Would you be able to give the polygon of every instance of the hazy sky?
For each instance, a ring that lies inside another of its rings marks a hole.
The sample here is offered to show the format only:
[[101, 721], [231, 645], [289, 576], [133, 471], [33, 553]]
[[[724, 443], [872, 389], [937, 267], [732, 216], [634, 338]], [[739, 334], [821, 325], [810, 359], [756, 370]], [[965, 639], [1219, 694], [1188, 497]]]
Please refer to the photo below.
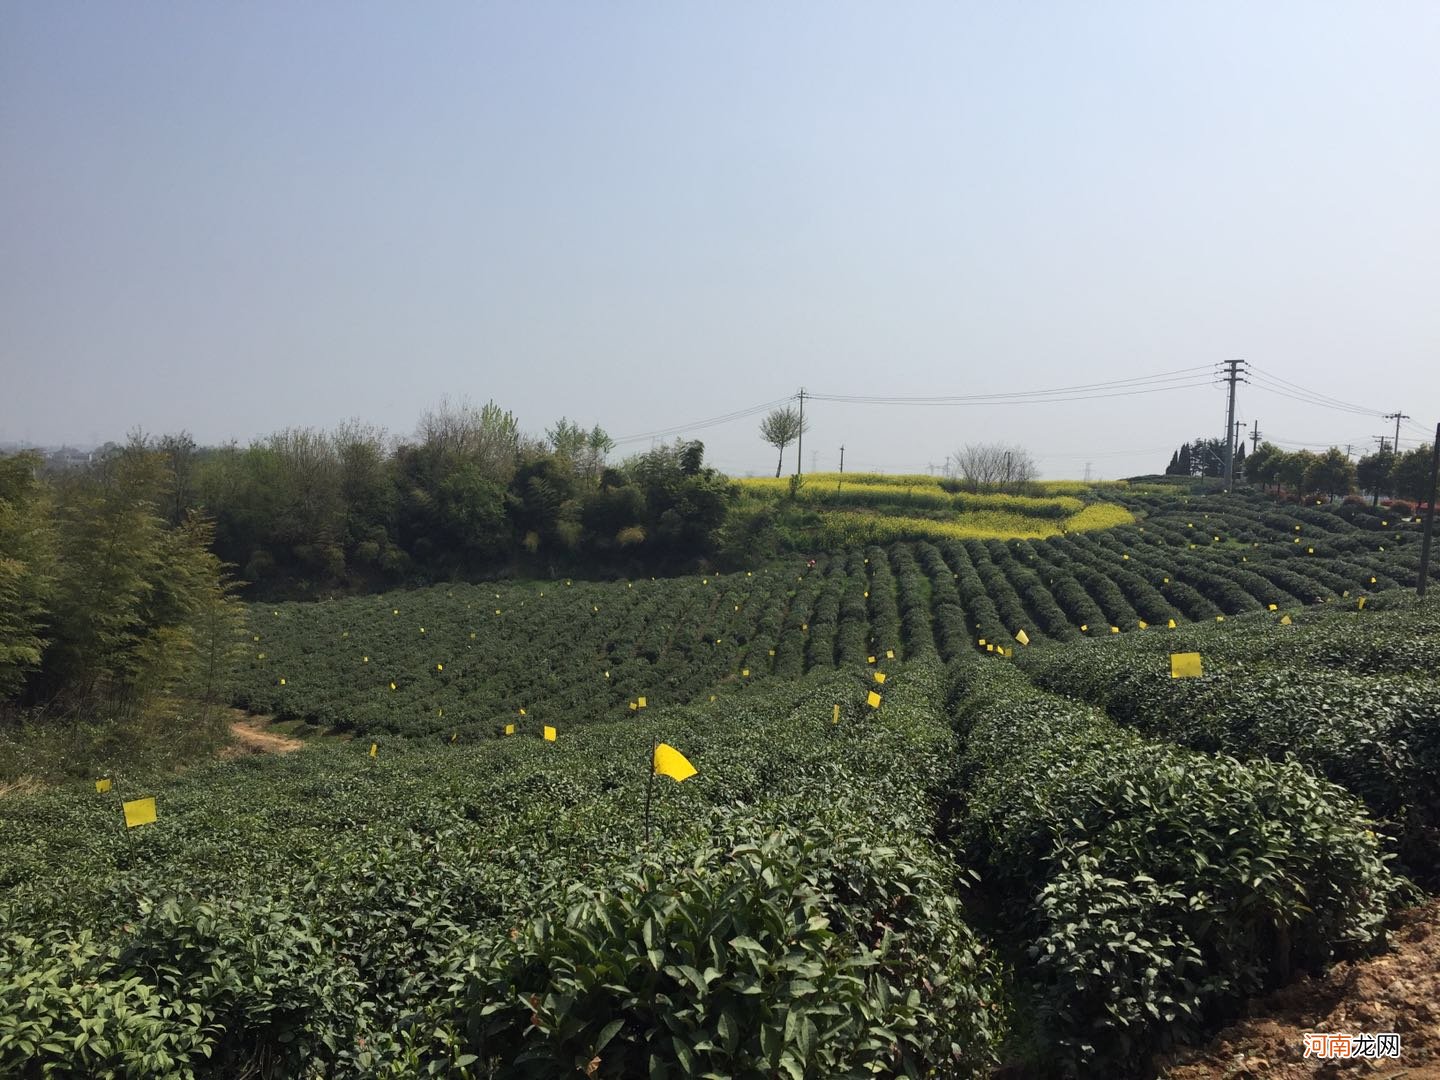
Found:
[[[0, 440], [89, 441], [185, 428], [207, 443], [357, 416], [403, 433], [442, 395], [498, 400], [536, 433], [562, 414], [623, 437], [722, 415], [792, 394], [936, 396], [1009, 392], [1112, 381], [1245, 358], [1272, 376], [1379, 413], [1402, 409], [1431, 430], [1440, 414], [1440, 3], [1410, 2], [863, 3], [163, 3], [0, 0]], [[1117, 476], [1162, 468], [1179, 440], [1224, 430], [1224, 391], [1207, 383], [1177, 391], [1067, 403], [1000, 407], [813, 404], [804, 461], [833, 469], [843, 442], [847, 469], [922, 470], [965, 441], [1010, 439], [1032, 448], [1047, 476]], [[1302, 403], [1252, 386], [1242, 387], [1238, 417], [1286, 443], [1369, 443], [1389, 421]], [[700, 431], [715, 463], [734, 473], [775, 469], [754, 417]]]

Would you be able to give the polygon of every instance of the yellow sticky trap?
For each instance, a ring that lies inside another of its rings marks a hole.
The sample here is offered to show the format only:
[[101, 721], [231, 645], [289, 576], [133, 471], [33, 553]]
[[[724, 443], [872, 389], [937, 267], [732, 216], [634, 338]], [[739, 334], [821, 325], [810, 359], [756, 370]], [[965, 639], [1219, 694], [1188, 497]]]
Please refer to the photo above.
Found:
[[131, 828], [155, 822], [157, 818], [156, 809], [156, 802], [153, 796], [140, 799], [129, 801], [123, 803], [123, 810], [126, 827]]
[[717, 695], [711, 694], [708, 700], [712, 703], [716, 701], [716, 696]]
[[504, 725], [504, 735], [509, 736], [515, 734], [516, 726], [513, 722]]
[[543, 740], [554, 742], [557, 738], [556, 728], [552, 726], [543, 726]]
[[1083, 632], [1088, 632], [1088, 624], [1081, 624], [1080, 629]]
[[1370, 584], [1377, 584], [1377, 579], [1374, 575], [1370, 579]]
[[1015, 633], [1015, 638], [1020, 644], [1028, 646], [1030, 640], [1026, 632], [1023, 628]]
[[1168, 577], [1164, 577], [1162, 580], [1162, 584], [1168, 584], [1170, 583], [1170, 579]]
[[1216, 622], [1223, 622], [1225, 618], [1224, 615], [1216, 615]]
[[894, 659], [894, 653], [893, 649], [887, 649], [885, 654], [887, 659]]
[[748, 679], [750, 673], [748, 668], [743, 668], [741, 673], [742, 677], [747, 677]]
[[1278, 605], [1274, 603], [1268, 604], [1268, 611], [1274, 612], [1278, 610]]
[[518, 715], [522, 716], [526, 716], [526, 711], [524, 707], [520, 707], [518, 710]]
[[278, 681], [278, 685], [285, 686], [286, 682], [285, 678], [281, 677]]
[[882, 699], [880, 694], [872, 690], [867, 695], [867, 704], [872, 708], [878, 709], [881, 705]]
[[884, 672], [877, 671], [872, 674], [876, 683], [883, 684], [886, 680], [887, 676]]
[[872, 655], [867, 657], [867, 663], [872, 665], [876, 663], [876, 657]]
[[1307, 553], [1311, 555], [1315, 554], [1315, 550], [1312, 546], [1307, 548]]
[[1127, 553], [1122, 555], [1122, 559], [1125, 560], [1129, 560], [1130, 557]]
[[771, 649], [767, 651], [770, 657], [774, 657], [775, 655], [775, 649]]
[[868, 590], [867, 590], [863, 592], [863, 597], [868, 599], [869, 595], [869, 594]]
[[1367, 598], [1363, 596], [1358, 599], [1357, 610], [1363, 610], [1365, 606]]
[[378, 753], [378, 744], [373, 742], [369, 750], [369, 755], [372, 759], [377, 757]]
[[425, 634], [425, 629], [423, 626], [419, 628], [419, 633], [421, 634]]
[[996, 647], [992, 644], [987, 644], [986, 647], [987, 652], [994, 652]]
[[1177, 624], [1175, 619], [1172, 618], [1168, 620], [1167, 628], [1172, 629], [1177, 628]]
[[1119, 634], [1120, 630], [1118, 626], [1111, 625], [1110, 632], [1113, 634]]
[[1348, 598], [1350, 594], [1348, 589], [1342, 592], [1342, 598]]
[[1292, 620], [1290, 614], [1286, 614], [1279, 620], [1280, 625], [1292, 625]]
[[987, 643], [985, 638], [982, 637], [977, 640], [980, 645], [986, 645]]
[[455, 743], [458, 737], [458, 732], [452, 732], [452, 735], [450, 741], [452, 744]]
[[1138, 620], [1138, 626], [1140, 630], [1148, 629], [1149, 624], [1143, 620]]
[[105, 793], [110, 791], [112, 787], [112, 781], [108, 778], [95, 780], [95, 789], [97, 793]]
[[367, 656], [363, 656], [362, 659], [362, 663], [368, 663], [369, 661], [369, 657]]
[[610, 677], [610, 673], [608, 669], [604, 673], [604, 677], [608, 680]]
[[800, 627], [803, 633], [808, 631], [808, 624], [802, 623]]
[[389, 685], [390, 691], [395, 691], [397, 688], [397, 684], [392, 681]]
[[438, 671], [443, 671], [443, 664], [437, 662], [436, 669]]
[[691, 763], [680, 751], [665, 743], [661, 743], [656, 746], [653, 756], [654, 774], [669, 776], [678, 782], [682, 782], [692, 776], [696, 775], [697, 771]]
[[637, 699], [637, 707], [641, 709], [645, 708], [647, 705], [647, 701], [645, 696], [639, 696]]
[[1171, 654], [1171, 679], [1199, 677], [1203, 675], [1201, 654], [1197, 652]]
[[393, 609], [392, 614], [396, 616], [400, 615], [399, 614], [399, 610], [397, 609]]
[[840, 716], [840, 706], [838, 703], [833, 706], [832, 723], [838, 723]]
[[629, 711], [637, 711], [637, 705], [635, 701], [632, 700], [627, 703]]

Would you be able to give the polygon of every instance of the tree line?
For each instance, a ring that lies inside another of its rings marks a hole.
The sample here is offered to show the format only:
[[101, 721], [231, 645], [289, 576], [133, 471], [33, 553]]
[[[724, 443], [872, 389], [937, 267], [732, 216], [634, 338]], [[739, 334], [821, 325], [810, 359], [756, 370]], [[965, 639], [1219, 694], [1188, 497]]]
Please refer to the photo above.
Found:
[[495, 574], [664, 571], [716, 556], [735, 490], [727, 478], [705, 465], [703, 443], [679, 441], [610, 463], [614, 442], [599, 426], [587, 429], [563, 418], [540, 436], [523, 434], [514, 415], [495, 405], [446, 402], [423, 415], [412, 437], [393, 438], [380, 429], [352, 421], [330, 430], [288, 429], [243, 446], [202, 447], [186, 432], [154, 438], [138, 434], [75, 468], [48, 468], [36, 453], [0, 457], [0, 701], [18, 697], [73, 708], [101, 701], [121, 712], [169, 691], [214, 697], [232, 659], [240, 613], [232, 598], [304, 597]]
[[[1238, 444], [1234, 465], [1236, 475], [1264, 490], [1335, 497], [1364, 493], [1376, 501], [1385, 498], [1424, 502], [1429, 500], [1432, 446], [1426, 443], [1399, 454], [1387, 445], [1354, 461], [1336, 446], [1319, 453], [1304, 449], [1287, 451], [1266, 440], [1246, 456], [1243, 443]], [[1183, 445], [1173, 454], [1165, 475], [1219, 477], [1224, 475], [1225, 440], [1199, 438]]]

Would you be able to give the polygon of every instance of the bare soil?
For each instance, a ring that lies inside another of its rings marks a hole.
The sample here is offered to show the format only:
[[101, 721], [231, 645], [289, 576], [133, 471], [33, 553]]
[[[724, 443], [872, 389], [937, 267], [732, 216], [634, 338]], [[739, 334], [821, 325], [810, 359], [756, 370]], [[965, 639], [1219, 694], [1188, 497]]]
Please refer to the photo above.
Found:
[[235, 718], [228, 725], [234, 741], [221, 750], [221, 758], [231, 758], [252, 754], [281, 754], [293, 752], [304, 747], [304, 741], [267, 729], [273, 718], [247, 714], [239, 710], [230, 710]]
[[[1338, 965], [1321, 977], [1306, 977], [1250, 1004], [1247, 1017], [1219, 1033], [1207, 1046], [1182, 1053], [1160, 1074], [1166, 1080], [1298, 1080], [1302, 1078], [1372, 1077], [1392, 1080], [1440, 1080], [1440, 899], [1399, 912], [1392, 920], [1388, 953]], [[1401, 1038], [1401, 1058], [1323, 1060], [1305, 1057], [1305, 1032], [1356, 1033], [1396, 1032]]]

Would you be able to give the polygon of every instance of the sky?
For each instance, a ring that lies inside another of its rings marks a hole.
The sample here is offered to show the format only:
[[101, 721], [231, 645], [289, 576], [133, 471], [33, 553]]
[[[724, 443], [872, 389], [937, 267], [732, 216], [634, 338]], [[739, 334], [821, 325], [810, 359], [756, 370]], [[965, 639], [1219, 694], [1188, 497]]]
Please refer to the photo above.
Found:
[[[658, 430], [705, 439], [710, 462], [738, 476], [775, 470], [753, 409], [807, 389], [804, 468], [863, 470], [927, 472], [965, 443], [1005, 440], [1029, 449], [1048, 478], [1117, 477], [1161, 470], [1180, 441], [1225, 432], [1225, 391], [1213, 372], [1240, 357], [1256, 376], [1239, 388], [1236, 418], [1282, 444], [1369, 448], [1402, 411], [1401, 448], [1422, 442], [1440, 418], [1440, 11], [1434, 0], [1354, 2], [821, 3], [339, 2], [0, 2], [0, 442], [83, 443], [185, 430], [207, 444], [359, 418], [404, 436], [441, 397], [498, 402], [537, 435], [562, 415], [625, 439], [616, 454], [647, 448]], [[1177, 372], [1160, 392], [1011, 404], [873, 404], [825, 397], [963, 397], [1112, 383]]]

